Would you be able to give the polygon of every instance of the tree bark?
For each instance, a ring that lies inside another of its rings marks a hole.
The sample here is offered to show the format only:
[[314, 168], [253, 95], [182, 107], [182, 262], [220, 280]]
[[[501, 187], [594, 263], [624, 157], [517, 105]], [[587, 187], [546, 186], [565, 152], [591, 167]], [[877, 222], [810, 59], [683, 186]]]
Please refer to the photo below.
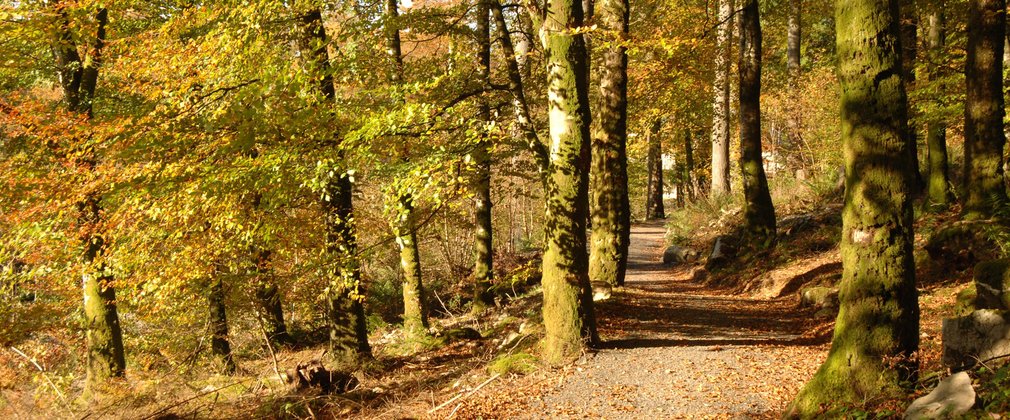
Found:
[[1006, 205], [1007, 201], [1003, 172], [1003, 149], [1006, 141], [1003, 129], [1004, 108], [1002, 62], [1006, 25], [1005, 0], [971, 0], [969, 14], [966, 66], [965, 141], [965, 180], [966, 198], [964, 209], [966, 219], [986, 219], [996, 215], [996, 210]]
[[712, 169], [710, 195], [717, 196], [730, 193], [729, 149], [730, 135], [730, 92], [731, 42], [733, 7], [733, 0], [718, 0], [718, 18], [720, 23], [717, 29], [716, 38], [716, 49], [714, 65], [715, 71], [713, 89], [714, 93], [713, 106], [711, 169]]
[[627, 265], [630, 236], [630, 204], [628, 196], [628, 184], [626, 146], [627, 142], [627, 53], [624, 44], [628, 36], [629, 5], [627, 0], [601, 0], [597, 17], [599, 27], [608, 34], [608, 41], [612, 43], [602, 51], [603, 59], [600, 68], [600, 99], [598, 115], [599, 124], [592, 140], [592, 173], [594, 189], [591, 204], [592, 229], [589, 274], [594, 289], [609, 289], [623, 284]]
[[[494, 303], [490, 290], [493, 279], [493, 239], [491, 185], [491, 166], [490, 141], [487, 133], [483, 133], [474, 150], [475, 164], [474, 184], [475, 200], [475, 232], [474, 255], [475, 259], [473, 301], [472, 308], [475, 313]], [[477, 56], [478, 66], [478, 78], [485, 89], [490, 88], [490, 33], [489, 26], [490, 0], [478, 0], [477, 15], [475, 20], [476, 32], [479, 47]], [[491, 123], [490, 107], [483, 97], [478, 104], [480, 117], [486, 129]]]
[[659, 133], [661, 126], [661, 122], [657, 119], [653, 123], [648, 135], [647, 142], [648, 146], [647, 157], [648, 176], [647, 191], [646, 220], [665, 219], [665, 212], [663, 198], [664, 190], [663, 168], [662, 161], [662, 143]]
[[[918, 52], [918, 40], [917, 36], [918, 22], [915, 0], [900, 0], [902, 50], [902, 60], [903, 78], [906, 92], [911, 92], [915, 84], [916, 77], [915, 68]], [[918, 130], [911, 126], [913, 121], [909, 121], [910, 128], [908, 132], [910, 140], [909, 158], [912, 162], [913, 180], [912, 188], [914, 193], [918, 195], [925, 187], [925, 182], [921, 173], [918, 161]]]
[[897, 0], [841, 0], [836, 3], [837, 47], [841, 88], [842, 135], [845, 152], [845, 199], [841, 248], [843, 267], [839, 298], [840, 306], [828, 358], [788, 408], [786, 417], [813, 418], [834, 407], [860, 405], [864, 402], [908, 395], [905, 387], [915, 383], [916, 363], [911, 358], [919, 343], [919, 315], [912, 248], [913, 226], [911, 189], [912, 175], [907, 153], [910, 146], [907, 134], [907, 102], [901, 75], [899, 14]]
[[271, 251], [252, 246], [251, 252], [252, 256], [253, 274], [256, 301], [259, 308], [259, 313], [268, 337], [272, 343], [280, 345], [291, 344], [291, 338], [286, 327], [280, 290], [273, 275], [272, 267], [270, 267]]
[[588, 180], [590, 145], [590, 116], [587, 79], [585, 75], [588, 67], [584, 37], [572, 30], [583, 26], [583, 10], [579, 0], [547, 0], [547, 12], [543, 26], [546, 41], [550, 131], [551, 143], [547, 188], [546, 229], [546, 247], [542, 262], [544, 300], [543, 305], [543, 316], [546, 333], [544, 355], [547, 362], [556, 365], [566, 363], [580, 356], [587, 342], [591, 345], [598, 343], [588, 271], [588, 257], [586, 249], [586, 224], [588, 213]]
[[[78, 217], [83, 247], [82, 262], [83, 303], [85, 319], [87, 349], [86, 392], [111, 377], [122, 377], [125, 372], [125, 355], [119, 321], [113, 277], [108, 272], [104, 259], [106, 241], [100, 191], [89, 191], [81, 202], [77, 203]], [[58, 18], [56, 40], [53, 49], [60, 82], [69, 112], [81, 114], [87, 122], [93, 117], [93, 103], [106, 35], [108, 16], [107, 8], [100, 8], [95, 16], [97, 27], [94, 45], [90, 49], [90, 56], [81, 57], [72, 32], [69, 14], [63, 2], [54, 7]], [[94, 170], [97, 160], [92, 149], [85, 149], [75, 155], [73, 164], [83, 167], [90, 173]]]
[[[325, 252], [327, 261], [333, 268], [327, 271], [327, 319], [330, 330], [329, 344], [331, 357], [339, 364], [358, 365], [364, 359], [371, 358], [371, 349], [368, 342], [364, 308], [365, 291], [360, 276], [353, 211], [353, 187], [351, 175], [342, 165], [343, 157], [338, 148], [340, 140], [335, 132], [333, 141], [323, 145], [335, 148], [337, 167], [332, 168], [323, 188], [321, 206], [323, 210], [326, 233]], [[319, 77], [318, 94], [329, 103], [337, 99], [327, 51], [327, 38], [320, 11], [313, 8], [300, 16], [300, 48], [311, 71]]]
[[[947, 208], [953, 198], [949, 187], [950, 183], [946, 142], [946, 123], [937, 117], [927, 122], [927, 140], [929, 169], [928, 186], [927, 193], [928, 207], [933, 210], [941, 210]], [[942, 64], [938, 64], [942, 58], [945, 44], [945, 19], [942, 5], [935, 6], [929, 17], [929, 28], [928, 39], [931, 57], [928, 75], [934, 82], [943, 78]], [[939, 97], [933, 100], [938, 102]]]
[[234, 374], [237, 368], [232, 354], [229, 338], [229, 332], [225, 302], [225, 296], [223, 282], [218, 272], [216, 272], [211, 275], [207, 293], [211, 339], [211, 347], [212, 353], [217, 359], [224, 371], [228, 374]]
[[688, 198], [692, 201], [696, 199], [697, 191], [697, 183], [694, 174], [693, 141], [690, 130], [685, 130], [684, 135], [685, 158], [684, 177], [684, 182], [686, 183], [688, 192]]
[[741, 15], [741, 25], [739, 71], [739, 104], [741, 153], [740, 162], [744, 193], [744, 215], [745, 229], [750, 243], [760, 249], [766, 248], [774, 244], [776, 236], [776, 225], [774, 208], [771, 200], [762, 158], [760, 104], [762, 53], [758, 0], [746, 0]]
[[796, 86], [796, 80], [799, 76], [801, 72], [801, 39], [802, 6], [803, 0], [790, 0], [790, 7], [787, 25], [787, 68], [792, 85]]

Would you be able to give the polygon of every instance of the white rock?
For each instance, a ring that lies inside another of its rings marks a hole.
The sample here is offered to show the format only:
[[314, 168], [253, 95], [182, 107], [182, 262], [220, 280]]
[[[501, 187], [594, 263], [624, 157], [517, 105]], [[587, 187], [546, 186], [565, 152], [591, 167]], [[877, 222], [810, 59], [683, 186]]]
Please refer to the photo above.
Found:
[[928, 394], [915, 400], [906, 411], [904, 419], [909, 420], [947, 418], [955, 417], [965, 413], [973, 407], [976, 395], [971, 383], [971, 379], [966, 372], [959, 372], [940, 381], [936, 388]]

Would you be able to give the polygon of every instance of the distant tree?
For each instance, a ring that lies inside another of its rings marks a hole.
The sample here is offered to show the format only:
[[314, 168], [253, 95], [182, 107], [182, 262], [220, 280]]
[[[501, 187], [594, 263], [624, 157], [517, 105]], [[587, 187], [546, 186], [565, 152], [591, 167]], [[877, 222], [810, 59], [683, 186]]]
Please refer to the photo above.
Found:
[[[940, 119], [936, 118], [927, 121], [926, 126], [929, 170], [928, 174], [927, 197], [930, 209], [944, 209], [949, 205], [952, 199], [948, 165], [948, 155], [946, 141], [946, 123]], [[927, 76], [932, 80], [944, 77], [943, 66], [936, 64], [942, 56], [945, 46], [945, 25], [944, 6], [941, 0], [940, 4], [934, 5], [928, 17], [928, 37], [930, 60]], [[931, 101], [939, 104], [941, 98], [932, 98]]]
[[662, 154], [662, 143], [660, 135], [661, 121], [657, 118], [651, 125], [650, 130], [647, 134], [647, 160], [648, 174], [646, 216], [646, 220], [665, 219], [665, 212], [663, 199], [664, 191], [664, 184]]
[[715, 195], [726, 194], [730, 192], [729, 148], [730, 136], [730, 94], [731, 40], [734, 12], [733, 0], [718, 0], [716, 47], [714, 62], [715, 75], [713, 81], [713, 117], [711, 134], [712, 138], [711, 169], [711, 183], [710, 194]]
[[[101, 204], [102, 194], [98, 188], [91, 187], [77, 204], [79, 224], [81, 228], [84, 308], [87, 348], [87, 370], [86, 388], [90, 389], [111, 377], [124, 376], [126, 366], [122, 335], [117, 308], [114, 280], [105, 263], [106, 235]], [[96, 30], [93, 45], [83, 48], [86, 55], [82, 56], [78, 44], [79, 37], [74, 34], [67, 3], [60, 2], [55, 7], [55, 43], [53, 47], [60, 84], [68, 111], [81, 115], [85, 124], [92, 119], [94, 98], [106, 40], [106, 26], [109, 20], [107, 8], [100, 8], [95, 15]], [[86, 147], [69, 154], [70, 165], [84, 168], [87, 177], [99, 162], [93, 148]]]
[[545, 237], [546, 245], [542, 262], [543, 288], [543, 318], [546, 331], [543, 356], [550, 364], [563, 364], [579, 356], [587, 343], [592, 346], [598, 341], [588, 269], [588, 258], [586, 245], [586, 224], [588, 216], [588, 181], [590, 142], [590, 120], [587, 71], [588, 57], [583, 35], [574, 31], [585, 23], [580, 0], [548, 0], [543, 26], [547, 56], [548, 95], [551, 99], [549, 104], [550, 164], [546, 186], [547, 207], [545, 219], [546, 231]]
[[773, 244], [776, 236], [775, 212], [768, 188], [763, 162], [761, 139], [760, 97], [761, 89], [761, 33], [758, 0], [746, 0], [740, 14], [741, 24], [739, 66], [739, 102], [741, 155], [740, 160], [743, 181], [745, 230], [756, 246], [763, 248]]
[[802, 6], [803, 0], [789, 0], [789, 12], [787, 26], [787, 67], [791, 83], [795, 84], [801, 72], [801, 50], [802, 32], [801, 28], [802, 22]]
[[225, 293], [219, 265], [215, 265], [207, 286], [207, 294], [209, 313], [209, 320], [211, 336], [211, 352], [218, 360], [226, 373], [233, 374], [237, 368], [232, 353], [229, 338], [229, 330], [225, 302]]
[[1003, 172], [1003, 151], [1006, 141], [1003, 122], [1005, 114], [1003, 90], [1003, 57], [1006, 27], [1006, 0], [969, 0], [967, 54], [965, 66], [966, 86], [965, 121], [965, 191], [964, 216], [968, 219], [986, 219], [996, 215], [996, 210], [1008, 203], [1005, 187]]
[[627, 0], [602, 0], [598, 6], [596, 22], [607, 34], [607, 44], [598, 50], [602, 52], [602, 63], [600, 67], [600, 97], [597, 114], [598, 124], [592, 139], [592, 165], [591, 174], [594, 188], [591, 199], [592, 231], [589, 276], [594, 289], [607, 289], [623, 284], [627, 265], [630, 236], [630, 209], [627, 168], [627, 67], [628, 59], [625, 43], [628, 36], [629, 9]]
[[908, 395], [904, 387], [914, 383], [917, 364], [911, 358], [919, 343], [919, 316], [913, 254], [912, 179], [908, 149], [906, 97], [901, 75], [898, 0], [839, 0], [836, 4], [838, 71], [841, 88], [842, 135], [845, 151], [845, 198], [841, 247], [843, 270], [839, 294], [840, 306], [828, 358], [787, 409], [786, 417], [813, 418], [823, 414], [822, 410], [849, 405], [858, 405], [874, 399]]
[[[916, 0], [901, 0], [899, 4], [900, 12], [902, 47], [902, 61], [903, 77], [906, 92], [910, 92], [914, 87], [916, 79], [915, 67], [918, 55], [918, 36], [919, 20], [916, 8]], [[912, 126], [908, 131], [911, 141], [911, 147], [909, 151], [909, 157], [913, 162], [913, 191], [917, 196], [926, 186], [920, 170], [918, 160], [918, 130]], [[909, 125], [914, 123], [910, 118]]]

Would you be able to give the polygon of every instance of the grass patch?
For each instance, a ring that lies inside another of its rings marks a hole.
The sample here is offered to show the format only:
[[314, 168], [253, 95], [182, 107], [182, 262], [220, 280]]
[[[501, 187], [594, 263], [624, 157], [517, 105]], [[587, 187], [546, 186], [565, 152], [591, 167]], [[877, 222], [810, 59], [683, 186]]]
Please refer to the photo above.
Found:
[[489, 363], [487, 367], [488, 372], [492, 374], [498, 374], [503, 375], [511, 373], [523, 374], [527, 374], [536, 370], [539, 363], [538, 359], [534, 356], [525, 352], [501, 355]]

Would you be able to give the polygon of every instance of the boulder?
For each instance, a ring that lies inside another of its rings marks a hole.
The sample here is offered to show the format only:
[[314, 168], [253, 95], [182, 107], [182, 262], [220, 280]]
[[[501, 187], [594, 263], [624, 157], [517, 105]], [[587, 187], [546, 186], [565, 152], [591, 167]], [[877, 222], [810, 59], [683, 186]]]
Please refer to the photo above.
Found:
[[976, 309], [989, 309], [1010, 310], [1010, 292], [1010, 259], [1001, 259], [979, 263], [974, 268], [974, 276], [976, 295], [974, 302]]
[[942, 324], [943, 362], [946, 366], [956, 369], [970, 368], [980, 361], [985, 361], [1010, 354], [1010, 326], [1007, 322], [1010, 317], [1010, 312], [990, 309], [980, 309], [964, 317], [945, 319]]
[[926, 242], [924, 249], [928, 252], [930, 259], [946, 268], [958, 271], [962, 271], [972, 267], [979, 262], [992, 260], [1003, 257], [1000, 246], [994, 238], [1010, 235], [1010, 230], [1002, 225], [992, 221], [973, 221], [969, 222], [958, 222], [937, 230]]
[[717, 269], [721, 267], [735, 256], [736, 252], [736, 248], [734, 247], [732, 237], [728, 235], [719, 235], [715, 240], [706, 262], [706, 268], [710, 271]]
[[359, 383], [356, 377], [345, 372], [331, 371], [324, 367], [321, 362], [317, 360], [308, 362], [298, 363], [295, 367], [287, 370], [285, 377], [286, 381], [297, 391], [313, 390], [321, 394], [343, 393], [354, 389]]
[[959, 372], [940, 381], [934, 390], [928, 394], [915, 400], [907, 409], [903, 417], [908, 420], [950, 418], [961, 416], [974, 406], [976, 395], [971, 383], [971, 379], [966, 372]]
[[830, 308], [837, 308], [839, 303], [838, 298], [838, 289], [833, 287], [819, 286], [812, 286], [801, 289], [800, 293], [800, 307]]
[[690, 248], [677, 245], [671, 245], [664, 251], [663, 258], [663, 264], [669, 264], [692, 263], [698, 260], [700, 255], [698, 251]]

